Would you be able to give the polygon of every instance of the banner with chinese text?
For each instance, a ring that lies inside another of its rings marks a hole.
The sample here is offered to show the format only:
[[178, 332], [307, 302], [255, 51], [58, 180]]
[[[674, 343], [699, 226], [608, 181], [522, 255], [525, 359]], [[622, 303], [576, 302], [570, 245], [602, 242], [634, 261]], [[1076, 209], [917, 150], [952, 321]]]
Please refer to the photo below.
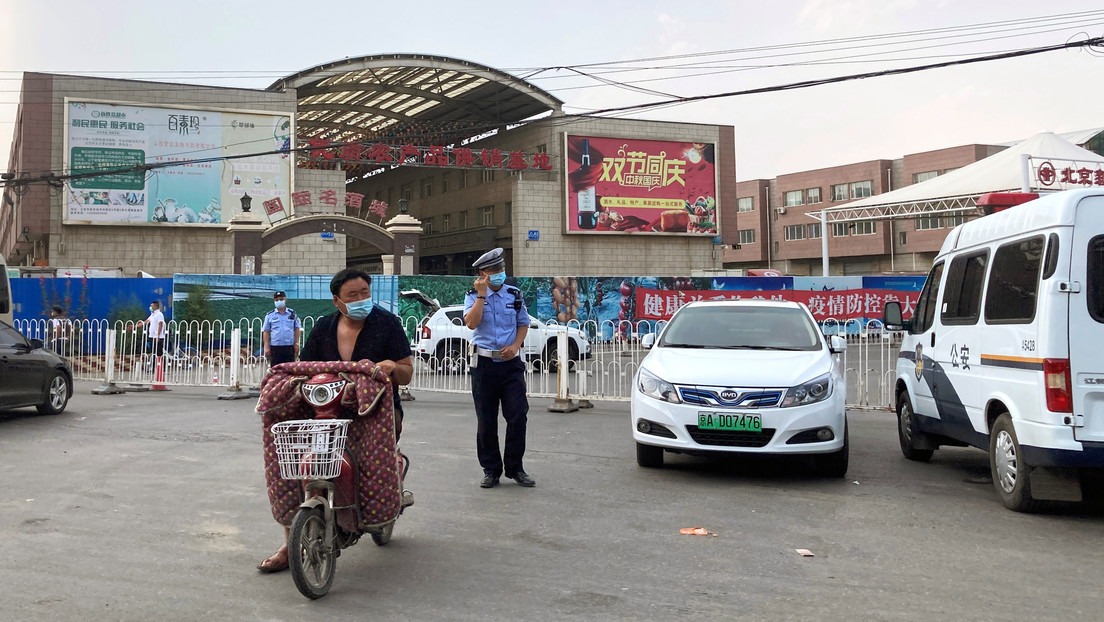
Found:
[[714, 144], [619, 138], [567, 136], [565, 167], [567, 182], [567, 233], [641, 234], [690, 234], [716, 236], [718, 231], [716, 152]]
[[635, 302], [636, 318], [650, 320], [667, 320], [683, 305], [692, 301], [709, 300], [776, 300], [801, 302], [808, 306], [817, 322], [833, 320], [841, 322], [854, 319], [880, 319], [884, 303], [890, 301], [901, 301], [904, 318], [910, 318], [918, 300], [919, 292], [872, 289], [863, 289], [828, 291], [779, 290], [768, 291], [674, 290], [650, 289], [637, 287], [635, 291]]
[[[242, 197], [247, 194], [259, 205], [276, 198], [288, 203], [294, 162], [289, 152], [293, 130], [291, 116], [284, 114], [210, 109], [125, 105], [106, 102], [66, 101], [66, 167], [75, 177], [66, 184], [65, 224], [114, 224], [161, 223], [179, 225], [224, 225], [240, 211]], [[118, 171], [107, 175], [87, 175], [102, 171]]]

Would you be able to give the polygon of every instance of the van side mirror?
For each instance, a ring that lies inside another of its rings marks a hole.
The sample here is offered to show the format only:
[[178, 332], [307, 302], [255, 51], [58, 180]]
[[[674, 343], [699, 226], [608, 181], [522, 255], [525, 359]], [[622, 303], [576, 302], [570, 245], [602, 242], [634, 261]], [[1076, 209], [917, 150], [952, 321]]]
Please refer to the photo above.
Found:
[[886, 330], [895, 331], [907, 330], [911, 323], [903, 319], [900, 302], [895, 301], [885, 302], [883, 313], [883, 324]]
[[640, 342], [642, 349], [650, 349], [653, 347], [655, 340], [655, 333], [647, 333], [641, 337]]
[[846, 340], [843, 336], [835, 335], [830, 337], [829, 344], [829, 349], [832, 354], [839, 354], [845, 352], [847, 349], [847, 344]]

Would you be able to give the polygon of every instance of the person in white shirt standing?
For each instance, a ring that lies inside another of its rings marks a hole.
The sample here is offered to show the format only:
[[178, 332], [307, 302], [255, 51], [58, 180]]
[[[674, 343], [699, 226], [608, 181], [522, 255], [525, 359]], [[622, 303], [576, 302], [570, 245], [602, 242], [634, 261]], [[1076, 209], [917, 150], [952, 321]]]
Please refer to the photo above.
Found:
[[163, 355], [165, 337], [166, 337], [167, 326], [159, 301], [153, 301], [149, 306], [150, 316], [142, 322], [147, 328], [147, 337], [150, 341], [150, 352], [159, 357]]

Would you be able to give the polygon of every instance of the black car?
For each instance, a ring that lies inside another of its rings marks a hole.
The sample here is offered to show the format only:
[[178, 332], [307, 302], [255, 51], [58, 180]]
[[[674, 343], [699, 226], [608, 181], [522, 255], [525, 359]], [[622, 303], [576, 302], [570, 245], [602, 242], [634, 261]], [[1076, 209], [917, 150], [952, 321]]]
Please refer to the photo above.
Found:
[[8, 409], [35, 405], [41, 414], [58, 414], [63, 412], [72, 394], [73, 380], [71, 368], [64, 358], [46, 348], [41, 340], [27, 338], [6, 322], [0, 321], [0, 409]]

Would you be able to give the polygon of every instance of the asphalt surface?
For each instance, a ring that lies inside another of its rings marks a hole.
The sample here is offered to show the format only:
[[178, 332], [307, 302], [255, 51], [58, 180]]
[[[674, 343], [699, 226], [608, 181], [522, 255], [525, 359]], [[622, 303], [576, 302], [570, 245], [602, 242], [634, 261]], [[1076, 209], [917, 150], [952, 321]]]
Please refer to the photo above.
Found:
[[[407, 406], [403, 448], [414, 460], [408, 482], [418, 500], [397, 523], [391, 544], [379, 548], [366, 539], [340, 556], [332, 592], [322, 600], [308, 601], [297, 592], [288, 573], [261, 576], [254, 566], [277, 547], [283, 535], [269, 513], [262, 475], [259, 420], [252, 401], [215, 401], [218, 390], [178, 389], [171, 392], [92, 396], [93, 383], [78, 383], [76, 396], [64, 414], [49, 418], [28, 410], [0, 412], [0, 472], [5, 483], [0, 501], [0, 620], [354, 620], [729, 620], [1055, 620], [1100, 618], [1099, 578], [1104, 570], [1104, 512], [1097, 505], [1062, 507], [1040, 515], [1015, 514], [1002, 508], [991, 489], [984, 452], [966, 449], [942, 449], [931, 464], [910, 463], [901, 458], [889, 412], [851, 412], [851, 469], [843, 481], [817, 478], [804, 460], [724, 460], [668, 455], [665, 469], [639, 469], [628, 429], [628, 403], [598, 403], [596, 408], [567, 414], [547, 413], [548, 399], [532, 400], [526, 468], [539, 482], [530, 490], [506, 480], [496, 489], [482, 490], [474, 446], [474, 417], [469, 396], [419, 392]], [[679, 535], [684, 527], [704, 527], [717, 536]], [[794, 549], [809, 549], [816, 557], [802, 557]]]

